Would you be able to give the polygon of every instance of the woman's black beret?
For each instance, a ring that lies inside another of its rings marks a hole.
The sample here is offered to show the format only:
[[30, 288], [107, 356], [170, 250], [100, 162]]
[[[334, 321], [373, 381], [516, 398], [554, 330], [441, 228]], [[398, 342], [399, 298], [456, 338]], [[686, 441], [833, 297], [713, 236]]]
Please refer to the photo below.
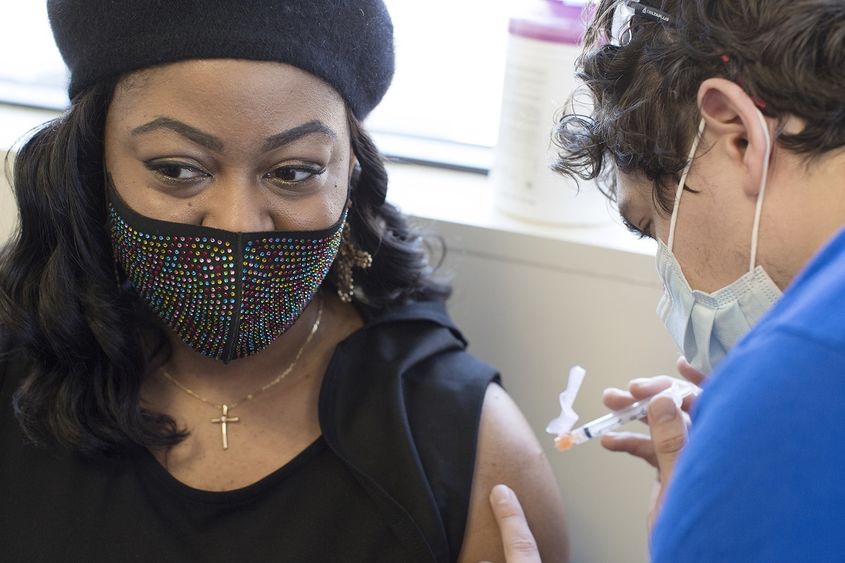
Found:
[[382, 0], [48, 0], [48, 12], [56, 42], [71, 73], [69, 92], [71, 98], [102, 79], [161, 64], [191, 59], [228, 58], [283, 62], [298, 67], [324, 80], [340, 93], [357, 117], [364, 118], [382, 99], [392, 79], [394, 68], [393, 32], [391, 19]]

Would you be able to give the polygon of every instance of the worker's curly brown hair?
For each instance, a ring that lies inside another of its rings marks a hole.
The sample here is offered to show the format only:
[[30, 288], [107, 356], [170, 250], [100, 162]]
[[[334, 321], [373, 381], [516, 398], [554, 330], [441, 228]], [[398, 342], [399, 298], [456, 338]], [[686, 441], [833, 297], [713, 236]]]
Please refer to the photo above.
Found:
[[783, 119], [791, 115], [803, 119], [807, 126], [798, 134], [787, 134], [779, 129], [776, 135], [781, 146], [811, 158], [845, 146], [845, 2], [841, 0], [646, 0], [643, 4], [669, 13], [673, 20], [669, 25], [634, 15], [629, 42], [620, 47], [609, 44], [613, 12], [621, 0], [600, 0], [586, 35], [584, 49], [577, 63], [578, 72], [594, 102], [591, 116], [565, 111], [554, 134], [560, 152], [554, 170], [583, 180], [599, 179], [600, 190], [615, 200], [614, 165], [624, 172], [641, 174], [653, 182], [654, 201], [667, 212], [672, 208], [673, 188], [686, 163], [688, 152], [700, 118], [696, 100], [699, 85], [709, 77], [723, 77], [738, 83], [761, 105], [766, 116]]

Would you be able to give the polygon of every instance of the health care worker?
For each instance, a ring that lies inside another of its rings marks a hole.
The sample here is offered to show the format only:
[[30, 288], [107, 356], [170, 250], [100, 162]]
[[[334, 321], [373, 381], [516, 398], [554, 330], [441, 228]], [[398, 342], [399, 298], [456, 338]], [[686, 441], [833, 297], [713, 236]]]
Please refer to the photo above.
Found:
[[[638, 2], [603, 0], [588, 33], [579, 71], [591, 91], [595, 104], [592, 116], [564, 116], [557, 131], [560, 172], [604, 179], [630, 229], [658, 240], [657, 266], [666, 291], [657, 311], [689, 361], [680, 363], [682, 373], [697, 382], [712, 369], [696, 407], [688, 440], [683, 412], [668, 398], [653, 401], [648, 417], [652, 439], [627, 434], [603, 439], [607, 448], [640, 456], [658, 467], [658, 486], [650, 516], [659, 515], [652, 531], [651, 556], [657, 562], [835, 561], [845, 557], [845, 450], [837, 446], [845, 429], [845, 36], [845, 2], [838, 0], [687, 0]], [[490, 493], [511, 562], [538, 561], [529, 530], [511, 491], [500, 485]], [[663, 379], [635, 380], [628, 391], [607, 390], [603, 402], [616, 409], [667, 386]]]

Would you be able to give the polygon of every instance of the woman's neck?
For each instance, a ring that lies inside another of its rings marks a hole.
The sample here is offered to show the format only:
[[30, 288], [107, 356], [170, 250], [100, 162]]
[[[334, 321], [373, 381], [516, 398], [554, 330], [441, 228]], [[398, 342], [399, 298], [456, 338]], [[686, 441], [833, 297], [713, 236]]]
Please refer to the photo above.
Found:
[[[294, 381], [311, 366], [314, 353], [322, 349], [332, 325], [331, 314], [324, 314], [318, 329], [309, 342], [308, 338], [315, 325], [323, 297], [318, 295], [291, 328], [274, 341], [268, 348], [254, 355], [226, 363], [203, 356], [189, 347], [173, 331], [168, 331], [171, 348], [171, 357], [161, 368], [183, 385], [215, 401], [236, 401], [262, 387], [296, 363], [284, 379]], [[299, 360], [295, 361], [301, 349], [302, 353]], [[278, 384], [284, 386], [285, 380]]]

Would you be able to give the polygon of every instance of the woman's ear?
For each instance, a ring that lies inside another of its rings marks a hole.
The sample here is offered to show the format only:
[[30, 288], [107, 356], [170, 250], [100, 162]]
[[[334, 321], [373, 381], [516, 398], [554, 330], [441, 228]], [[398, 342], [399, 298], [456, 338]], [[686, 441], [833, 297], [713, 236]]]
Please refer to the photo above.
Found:
[[702, 117], [706, 122], [706, 130], [713, 141], [712, 146], [717, 150], [722, 150], [733, 165], [744, 171], [743, 191], [750, 197], [756, 197], [767, 173], [768, 157], [772, 149], [770, 124], [759, 110], [750, 96], [737, 83], [721, 78], [712, 78], [704, 81], [698, 90], [698, 103]]

